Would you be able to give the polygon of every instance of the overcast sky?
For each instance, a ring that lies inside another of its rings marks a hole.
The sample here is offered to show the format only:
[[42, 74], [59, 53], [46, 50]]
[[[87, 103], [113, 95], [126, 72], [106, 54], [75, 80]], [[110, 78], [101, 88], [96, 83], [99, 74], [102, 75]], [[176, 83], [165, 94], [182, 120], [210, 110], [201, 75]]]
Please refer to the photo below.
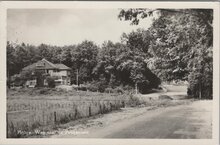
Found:
[[118, 9], [49, 9], [13, 9], [9, 9], [7, 17], [7, 40], [20, 43], [23, 42], [31, 44], [38, 45], [42, 43], [61, 46], [65, 45], [76, 44], [81, 42], [86, 39], [94, 41], [98, 45], [102, 44], [104, 41], [109, 40], [116, 42], [120, 41], [121, 34], [124, 32], [127, 33], [138, 28], [143, 28], [147, 29], [151, 24], [153, 18], [148, 18], [143, 21], [137, 26], [130, 25], [130, 22], [120, 21], [117, 17], [120, 10]]

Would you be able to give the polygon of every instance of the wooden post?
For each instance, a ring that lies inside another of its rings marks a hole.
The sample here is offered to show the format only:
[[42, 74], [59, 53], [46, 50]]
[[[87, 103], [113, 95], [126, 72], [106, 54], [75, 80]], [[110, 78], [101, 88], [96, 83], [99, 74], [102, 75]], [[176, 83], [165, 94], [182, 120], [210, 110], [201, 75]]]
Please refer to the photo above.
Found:
[[112, 111], [112, 103], [110, 101], [110, 111]]
[[102, 111], [102, 107], [100, 102], [99, 106], [100, 112], [100, 114], [104, 113]]
[[105, 109], [105, 103], [103, 103], [103, 113], [105, 113], [106, 109], [105, 111], [106, 107]]
[[42, 117], [43, 115], [42, 120], [43, 125], [45, 125], [45, 118], [44, 109], [42, 112]]
[[54, 112], [54, 123], [56, 124], [57, 119], [56, 116], [56, 112]]
[[77, 112], [77, 106], [75, 109], [75, 118], [76, 120], [78, 113], [77, 115], [78, 110]]
[[125, 108], [125, 103], [126, 102], [122, 101], [122, 108]]
[[89, 107], [89, 117], [92, 116], [91, 109], [91, 104]]

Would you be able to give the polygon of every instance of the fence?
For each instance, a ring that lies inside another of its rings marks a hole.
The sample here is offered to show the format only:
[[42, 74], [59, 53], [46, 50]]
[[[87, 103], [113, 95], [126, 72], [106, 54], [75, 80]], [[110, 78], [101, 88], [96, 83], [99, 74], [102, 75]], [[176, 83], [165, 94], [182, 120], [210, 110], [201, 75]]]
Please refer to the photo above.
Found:
[[104, 100], [94, 101], [92, 100], [88, 101], [84, 101], [76, 100], [73, 102], [66, 102], [62, 103], [56, 102], [37, 102], [37, 101], [25, 104], [21, 104], [9, 105], [7, 107], [7, 137], [21, 137], [25, 135], [26, 134], [19, 134], [19, 130], [27, 133], [30, 131], [32, 131], [37, 128], [43, 126], [52, 125], [56, 125], [62, 123], [67, 123], [67, 122], [96, 115], [98, 114], [102, 114], [107, 113], [111, 111], [116, 110], [120, 108], [125, 107], [125, 103], [124, 100]]

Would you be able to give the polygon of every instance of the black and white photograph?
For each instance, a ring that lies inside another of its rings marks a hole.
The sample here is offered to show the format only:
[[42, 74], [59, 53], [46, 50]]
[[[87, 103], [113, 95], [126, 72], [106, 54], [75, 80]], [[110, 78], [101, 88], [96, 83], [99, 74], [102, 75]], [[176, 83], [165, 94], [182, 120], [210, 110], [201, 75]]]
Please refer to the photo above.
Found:
[[6, 13], [6, 83], [6, 119], [6, 130], [5, 135], [7, 139], [25, 138], [61, 138], [84, 139], [88, 138], [99, 139], [213, 139], [213, 107], [214, 101], [217, 97], [213, 86], [214, 82], [214, 67], [214, 32], [214, 8], [174, 8], [164, 8], [160, 5], [152, 7], [146, 6], [140, 7], [124, 7], [119, 5], [118, 7], [69, 8], [44, 8], [7, 8]]

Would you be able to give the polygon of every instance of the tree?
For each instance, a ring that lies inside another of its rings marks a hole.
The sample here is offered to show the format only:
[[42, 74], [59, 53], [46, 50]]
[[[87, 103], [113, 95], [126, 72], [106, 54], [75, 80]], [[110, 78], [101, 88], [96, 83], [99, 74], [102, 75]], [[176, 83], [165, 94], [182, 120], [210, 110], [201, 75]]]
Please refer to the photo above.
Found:
[[[145, 61], [146, 57], [146, 53], [143, 53], [143, 49], [141, 47], [137, 48], [134, 44], [136, 42], [132, 41], [139, 38], [141, 37], [134, 37], [137, 36], [135, 32], [130, 33], [132, 34], [125, 34], [121, 37], [125, 42], [125, 44], [121, 44], [117, 43], [115, 44], [110, 41], [104, 42], [98, 56], [98, 63], [95, 69], [94, 68], [94, 72], [97, 76], [97, 78], [100, 78], [100, 76], [104, 76], [106, 84], [107, 83], [109, 88], [115, 88], [119, 86], [131, 86], [134, 88], [136, 85], [141, 93], [145, 93], [150, 90], [150, 89], [155, 88], [160, 84], [160, 80], [155, 76], [153, 76], [153, 73], [149, 70]], [[155, 82], [155, 85], [151, 85], [151, 86], [148, 84]], [[130, 37], [134, 38], [130, 41]], [[132, 42], [134, 43], [129, 43]]]
[[60, 60], [61, 62], [66, 65], [72, 68], [73, 68], [72, 53], [72, 51], [75, 51], [76, 47], [75, 45], [70, 45], [72, 46], [65, 46], [62, 48], [60, 54], [59, 52]]
[[96, 66], [97, 62], [96, 58], [98, 53], [98, 46], [96, 46], [92, 41], [88, 41], [86, 40], [76, 46], [76, 49], [73, 49], [71, 52], [72, 60], [73, 64], [73, 68], [75, 72], [79, 72], [79, 79], [80, 83], [83, 83], [88, 81], [92, 81], [93, 76], [92, 75], [93, 68]]
[[8, 80], [10, 76], [16, 73], [16, 72], [15, 68], [14, 70], [16, 62], [15, 55], [15, 50], [12, 44], [9, 43], [11, 42], [7, 42], [7, 74]]
[[49, 46], [45, 44], [42, 44], [38, 46], [38, 51], [39, 59], [43, 59], [44, 58], [50, 61], [52, 60], [52, 53], [50, 51], [50, 46]]
[[119, 18], [123, 20], [127, 20], [131, 21], [131, 24], [138, 24], [140, 19], [152, 16], [155, 12], [159, 12], [159, 18], [155, 20], [149, 30], [152, 36], [151, 52], [154, 57], [150, 60], [151, 66], [155, 67], [155, 73], [163, 79], [172, 80], [181, 79], [183, 80], [188, 79], [189, 83], [190, 83], [189, 88], [192, 96], [199, 98], [212, 98], [212, 63], [213, 31], [212, 21], [213, 19], [213, 9], [157, 9], [153, 10], [145, 9], [129, 9], [127, 10], [122, 10], [119, 14]]

